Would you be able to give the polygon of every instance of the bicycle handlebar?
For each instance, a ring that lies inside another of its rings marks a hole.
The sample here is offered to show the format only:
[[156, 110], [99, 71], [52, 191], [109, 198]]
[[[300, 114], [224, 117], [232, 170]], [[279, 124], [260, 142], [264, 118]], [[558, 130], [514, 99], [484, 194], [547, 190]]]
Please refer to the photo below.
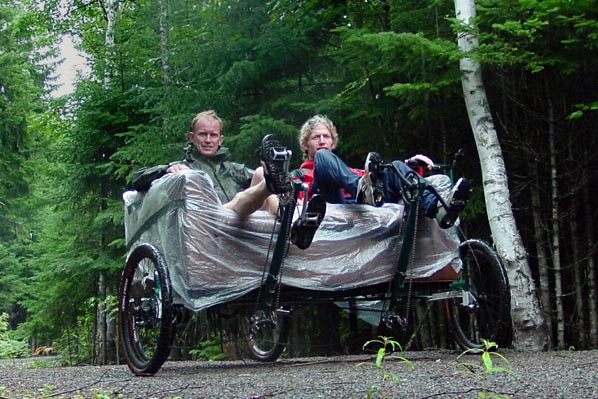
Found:
[[426, 170], [439, 172], [447, 174], [453, 181], [453, 173], [456, 168], [462, 163], [465, 158], [465, 153], [463, 148], [460, 148], [454, 155], [452, 163], [448, 163], [444, 164], [443, 163], [435, 164], [430, 167], [424, 162], [420, 160], [416, 159], [410, 159], [406, 161], [406, 164], [413, 169], [423, 174]]

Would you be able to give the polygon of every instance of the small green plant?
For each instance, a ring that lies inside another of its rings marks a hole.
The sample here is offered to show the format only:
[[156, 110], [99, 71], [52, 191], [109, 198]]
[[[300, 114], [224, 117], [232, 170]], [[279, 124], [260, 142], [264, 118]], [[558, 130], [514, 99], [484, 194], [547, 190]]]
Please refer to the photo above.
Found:
[[[412, 369], [414, 364], [405, 357], [393, 354], [397, 351], [403, 352], [400, 344], [391, 337], [379, 336], [379, 339], [367, 341], [363, 346], [364, 351], [369, 346], [375, 344], [380, 345], [377, 351], [374, 363], [359, 363], [358, 366], [368, 365], [373, 366], [380, 376], [382, 385], [389, 378], [396, 382], [400, 380], [397, 374], [394, 373], [387, 370], [386, 363], [389, 359], [399, 360]], [[382, 388], [377, 385], [372, 385], [368, 390], [367, 398], [370, 399]]]
[[41, 392], [42, 396], [49, 396], [53, 394], [56, 389], [56, 386], [49, 384], [44, 384], [43, 388], [40, 388], [39, 391]]
[[[481, 371], [485, 374], [489, 374], [499, 372], [503, 372], [514, 373], [510, 366], [509, 361], [502, 355], [496, 352], [498, 345], [494, 342], [482, 339], [484, 345], [483, 349], [472, 348], [465, 351], [457, 357], [457, 366], [472, 374], [476, 374]], [[484, 390], [477, 393], [479, 399], [510, 399], [510, 396]], [[472, 353], [475, 354], [481, 353], [481, 363], [461, 362], [460, 360], [464, 355]], [[497, 366], [493, 360], [493, 357], [498, 359], [503, 363], [503, 366]]]
[[[92, 393], [91, 399], [113, 399], [111, 395], [101, 390], [93, 390]], [[122, 394], [119, 394], [115, 396], [114, 399], [120, 399], [124, 397]]]
[[[502, 355], [496, 352], [498, 345], [494, 342], [483, 339], [484, 349], [471, 348], [460, 354], [457, 358], [458, 364], [456, 365], [474, 374], [477, 371], [483, 371], [488, 374], [498, 372], [507, 372], [512, 373], [509, 361]], [[473, 353], [476, 354], [481, 352], [481, 363], [479, 364], [468, 362], [461, 362], [460, 360], [464, 355]], [[500, 359], [506, 366], [498, 366], [493, 362], [493, 357]]]
[[512, 398], [508, 395], [497, 394], [495, 393], [484, 391], [480, 391], [482, 392], [478, 392], [478, 398], [483, 399], [510, 399]]

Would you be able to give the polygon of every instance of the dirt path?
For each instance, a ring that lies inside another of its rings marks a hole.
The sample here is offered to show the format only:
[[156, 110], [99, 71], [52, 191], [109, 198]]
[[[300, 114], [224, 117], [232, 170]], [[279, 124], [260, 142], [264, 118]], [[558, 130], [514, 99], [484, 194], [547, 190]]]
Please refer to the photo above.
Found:
[[[370, 389], [375, 393], [373, 397], [388, 398], [479, 398], [479, 392], [485, 392], [487, 398], [598, 398], [598, 351], [535, 353], [500, 352], [509, 360], [511, 372], [484, 373], [479, 371], [472, 374], [457, 364], [457, 352], [422, 351], [402, 354], [413, 363], [412, 369], [400, 360], [388, 361], [384, 370], [397, 376], [398, 382], [390, 378], [382, 382], [381, 373], [374, 368], [372, 356], [360, 356], [325, 358], [287, 359], [268, 364], [238, 361], [230, 362], [167, 362], [154, 377], [134, 377], [126, 366], [27, 368], [27, 363], [6, 361], [0, 364], [0, 398], [158, 398], [348, 398], [366, 398]], [[461, 360], [478, 365], [480, 356], [469, 356]]]

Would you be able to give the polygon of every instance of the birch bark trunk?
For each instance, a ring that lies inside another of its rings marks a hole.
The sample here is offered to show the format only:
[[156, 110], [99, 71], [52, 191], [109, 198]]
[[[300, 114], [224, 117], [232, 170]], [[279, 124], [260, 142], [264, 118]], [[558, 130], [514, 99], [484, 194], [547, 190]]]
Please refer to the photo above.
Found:
[[106, 48], [105, 57], [104, 84], [104, 88], [108, 89], [111, 83], [112, 77], [114, 54], [115, 28], [116, 18], [117, 11], [121, 0], [106, 0], [105, 3], [106, 21], [105, 44], [105, 50]]
[[[510, 201], [505, 167], [501, 149], [490, 111], [482, 78], [480, 63], [472, 58], [463, 56], [460, 60], [460, 66], [464, 96], [470, 122], [474, 135], [481, 165], [485, 197], [490, 227], [495, 245], [499, 254], [506, 266], [511, 287], [512, 303], [511, 309], [516, 331], [515, 342], [521, 349], [541, 350], [544, 342], [544, 322], [536, 290], [527, 259], [527, 255], [515, 223]], [[475, 0], [455, 0], [456, 17], [461, 22], [462, 26], [458, 34], [459, 49], [465, 53], [470, 53], [479, 47], [479, 41], [475, 33]]]
[[169, 0], [161, 0], [160, 19], [161, 56], [162, 68], [162, 83], [167, 87], [171, 85], [171, 79], [169, 57], [169, 10]]

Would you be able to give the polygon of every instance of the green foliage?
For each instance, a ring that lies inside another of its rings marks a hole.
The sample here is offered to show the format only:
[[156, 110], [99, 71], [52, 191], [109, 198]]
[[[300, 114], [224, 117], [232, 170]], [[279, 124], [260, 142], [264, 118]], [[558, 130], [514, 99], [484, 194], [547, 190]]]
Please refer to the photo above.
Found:
[[75, 323], [69, 323], [67, 328], [58, 329], [61, 335], [56, 340], [55, 347], [60, 351], [62, 362], [66, 365], [71, 366], [89, 362], [93, 356], [92, 352], [93, 348], [95, 325], [95, 310], [99, 300], [98, 298], [88, 298], [78, 310], [80, 313]]
[[193, 349], [189, 351], [189, 354], [195, 357], [199, 361], [210, 361], [225, 360], [229, 357], [222, 351], [220, 341], [219, 339], [214, 339], [212, 340], [204, 340], [199, 343], [200, 349]]
[[17, 238], [23, 225], [21, 199], [28, 191], [28, 177], [32, 172], [23, 166], [28, 156], [29, 139], [27, 130], [28, 118], [40, 105], [46, 68], [38, 64], [47, 56], [47, 51], [36, 48], [45, 38], [50, 40], [53, 35], [49, 35], [40, 21], [29, 24], [34, 17], [33, 11], [27, 9], [26, 3], [3, 2], [0, 6], [0, 22], [2, 26], [0, 33], [0, 101], [0, 173], [2, 180], [0, 187], [0, 240], [4, 242]]
[[[497, 344], [484, 339], [481, 339], [484, 345], [484, 349], [469, 349], [461, 353], [457, 358], [457, 367], [472, 375], [479, 375], [480, 371], [484, 375], [501, 372], [514, 373], [510, 366], [510, 364], [506, 357], [496, 352], [499, 349]], [[477, 393], [480, 399], [510, 399], [509, 395], [498, 394], [487, 390], [483, 390]], [[464, 362], [460, 360], [462, 357], [471, 354], [481, 354], [481, 359], [479, 363], [468, 362]], [[493, 358], [499, 360], [502, 365], [497, 365], [493, 359]]]
[[473, 220], [477, 217], [483, 217], [486, 213], [486, 203], [485, 203], [483, 187], [480, 185], [476, 185], [473, 190], [471, 198], [467, 206], [464, 210], [460, 215], [460, 219], [465, 220]]
[[[473, 374], [479, 371], [489, 374], [499, 372], [505, 372], [512, 373], [509, 362], [504, 356], [496, 352], [498, 346], [496, 343], [481, 339], [484, 344], [484, 349], [469, 349], [460, 354], [457, 359], [457, 367], [465, 370]], [[471, 354], [481, 354], [481, 361], [479, 364], [468, 362], [461, 362], [460, 360], [464, 355]], [[498, 366], [494, 363], [493, 358], [497, 359], [503, 363], [503, 366]]]
[[[10, 311], [12, 323], [20, 323], [19, 335], [59, 342], [71, 364], [92, 356], [89, 342], [93, 342], [95, 306], [116, 293], [124, 256], [122, 195], [135, 168], [181, 159], [190, 121], [199, 110], [214, 109], [225, 119], [224, 133], [235, 158], [251, 167], [258, 166], [254, 150], [264, 133], [275, 133], [294, 150], [294, 164], [302, 160], [296, 137], [300, 125], [314, 113], [325, 113], [335, 121], [341, 135], [337, 152], [353, 166], [361, 166], [368, 151], [380, 151], [388, 161], [421, 151], [442, 163], [459, 147], [466, 147], [472, 161], [466, 177], [481, 183], [467, 116], [462, 101], [452, 1], [409, 1], [325, 2], [285, 0], [271, 2], [252, 0], [209, 2], [169, 0], [170, 44], [169, 63], [172, 85], [163, 84], [157, 1], [122, 2], [116, 22], [114, 65], [105, 65], [105, 11], [100, 3], [72, 4], [67, 14], [56, 13], [52, 3], [26, 1], [1, 4], [0, 99], [0, 260], [0, 311]], [[543, 162], [548, 105], [553, 103], [562, 140], [578, 136], [579, 156], [566, 169], [586, 172], [596, 145], [592, 137], [597, 109], [595, 91], [598, 27], [595, 2], [478, 0], [478, 30], [482, 44], [474, 57], [484, 62], [493, 113], [497, 118], [514, 189], [512, 200], [517, 209], [526, 209], [526, 192], [530, 181], [528, 161]], [[65, 30], [77, 35], [88, 56], [92, 75], [81, 79], [74, 95], [53, 100], [43, 96], [53, 65], [41, 62], [56, 50], [57, 35]], [[480, 183], [464, 216], [482, 222], [485, 209]], [[106, 292], [97, 293], [99, 276], [105, 278]], [[537, 176], [539, 181], [549, 181], [548, 176]]]
[[574, 107], [578, 109], [566, 117], [568, 118], [567, 119], [573, 120], [574, 119], [578, 119], [582, 117], [583, 117], [584, 113], [588, 111], [594, 111], [598, 110], [598, 101], [596, 101], [589, 104], [576, 104]]
[[4, 341], [7, 337], [8, 323], [8, 314], [4, 313], [0, 313], [0, 340]]
[[240, 132], [238, 134], [226, 139], [226, 145], [229, 146], [233, 154], [250, 154], [237, 157], [240, 161], [245, 163], [252, 168], [257, 167], [258, 163], [258, 159], [255, 150], [260, 146], [262, 138], [266, 134], [274, 133], [281, 142], [293, 151], [293, 163], [297, 165], [301, 160], [301, 152], [297, 142], [297, 134], [298, 130], [295, 126], [287, 124], [284, 120], [279, 120], [258, 115], [252, 115], [241, 118]]
[[[494, 0], [479, 0], [478, 5], [479, 9], [480, 41], [485, 44], [481, 46], [480, 58], [486, 63], [523, 67], [533, 73], [538, 73], [554, 67], [567, 74], [579, 69], [582, 65], [578, 56], [579, 52], [596, 49], [596, 34], [595, 5], [585, 1], [572, 3], [553, 0], [549, 1], [509, 2], [505, 3]], [[579, 40], [584, 36], [589, 40]]]
[[11, 334], [8, 330], [8, 313], [0, 313], [0, 359], [13, 359], [27, 356], [29, 352], [28, 344], [26, 340], [16, 340], [11, 338]]
[[29, 349], [27, 341], [23, 340], [15, 340], [9, 339], [0, 341], [0, 359], [12, 359], [26, 357], [29, 355]]
[[498, 394], [493, 392], [481, 391], [479, 391], [477, 396], [481, 399], [511, 399], [511, 396], [509, 395]]
[[[364, 349], [371, 345], [380, 345], [380, 348], [377, 349], [376, 356], [374, 363], [359, 363], [358, 366], [368, 365], [374, 367], [378, 374], [380, 379], [380, 383], [384, 384], [387, 379], [391, 379], [395, 382], [399, 382], [399, 378], [397, 374], [388, 370], [386, 364], [388, 360], [398, 360], [409, 367], [413, 369], [413, 363], [403, 356], [394, 355], [395, 351], [402, 351], [401, 345], [396, 341], [389, 337], [379, 336], [379, 339], [367, 341], [363, 346]], [[376, 396], [376, 392], [382, 391], [383, 387], [375, 384], [368, 389], [368, 398], [372, 398]]]

